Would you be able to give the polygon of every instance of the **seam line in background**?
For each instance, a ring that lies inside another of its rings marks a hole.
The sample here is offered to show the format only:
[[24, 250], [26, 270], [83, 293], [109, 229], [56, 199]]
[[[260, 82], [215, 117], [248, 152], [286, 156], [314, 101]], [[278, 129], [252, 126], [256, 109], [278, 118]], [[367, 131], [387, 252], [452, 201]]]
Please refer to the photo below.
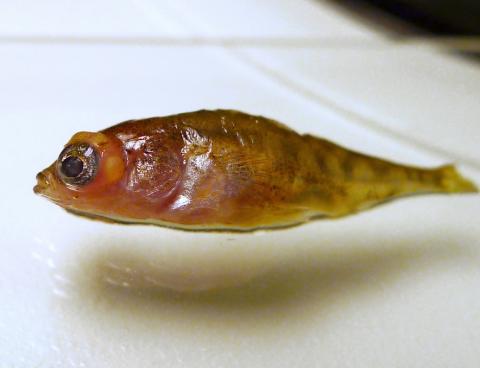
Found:
[[133, 37], [85, 36], [60, 36], [38, 35], [0, 35], [0, 44], [58, 44], [125, 45], [178, 46], [190, 46], [249, 47], [316, 48], [329, 49], [360, 48], [370, 50], [378, 50], [417, 46], [426, 47], [432, 47], [447, 51], [470, 52], [480, 52], [480, 37], [420, 37], [400, 36], [390, 40], [385, 39], [365, 40], [358, 38], [307, 37], [154, 37], [143, 36]]

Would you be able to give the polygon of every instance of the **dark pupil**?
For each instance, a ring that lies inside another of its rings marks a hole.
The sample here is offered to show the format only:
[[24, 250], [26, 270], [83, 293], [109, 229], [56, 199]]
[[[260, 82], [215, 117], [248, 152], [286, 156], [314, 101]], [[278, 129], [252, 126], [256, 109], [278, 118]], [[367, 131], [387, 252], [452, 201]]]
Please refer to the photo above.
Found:
[[62, 173], [67, 177], [76, 177], [80, 175], [82, 173], [84, 164], [82, 160], [77, 157], [72, 156], [68, 156], [65, 160], [62, 161], [61, 168]]

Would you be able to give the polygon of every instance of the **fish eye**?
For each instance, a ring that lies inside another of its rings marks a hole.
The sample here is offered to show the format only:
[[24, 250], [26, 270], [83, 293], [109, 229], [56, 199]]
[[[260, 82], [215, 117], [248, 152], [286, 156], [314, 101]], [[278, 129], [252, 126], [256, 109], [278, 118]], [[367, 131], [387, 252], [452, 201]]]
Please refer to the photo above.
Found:
[[95, 149], [88, 144], [84, 143], [74, 144], [65, 147], [64, 149], [60, 154], [57, 160], [57, 172], [59, 177], [65, 184], [73, 186], [79, 186], [84, 185], [92, 181], [96, 174], [98, 166], [98, 155]]
[[83, 172], [83, 168], [84, 166], [83, 162], [80, 158], [72, 156], [68, 156], [62, 161], [61, 166], [61, 171], [63, 175], [69, 178], [77, 177], [78, 176]]

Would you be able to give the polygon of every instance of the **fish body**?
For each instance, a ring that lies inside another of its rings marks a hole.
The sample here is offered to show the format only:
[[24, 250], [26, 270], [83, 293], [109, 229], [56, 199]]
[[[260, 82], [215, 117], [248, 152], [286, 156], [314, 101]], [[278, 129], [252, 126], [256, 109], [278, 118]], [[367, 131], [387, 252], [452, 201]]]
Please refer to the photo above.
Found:
[[243, 230], [288, 226], [305, 222], [314, 217], [337, 217], [354, 213], [399, 196], [421, 193], [449, 193], [478, 191], [474, 184], [460, 176], [453, 166], [427, 169], [397, 164], [349, 150], [326, 140], [309, 135], [301, 135], [274, 120], [230, 110], [201, 111], [169, 116], [127, 121], [96, 133], [82, 132], [75, 134], [65, 147], [56, 162], [37, 175], [38, 183], [33, 190], [74, 213], [122, 222], [155, 224], [187, 229], [208, 230], [212, 229]]

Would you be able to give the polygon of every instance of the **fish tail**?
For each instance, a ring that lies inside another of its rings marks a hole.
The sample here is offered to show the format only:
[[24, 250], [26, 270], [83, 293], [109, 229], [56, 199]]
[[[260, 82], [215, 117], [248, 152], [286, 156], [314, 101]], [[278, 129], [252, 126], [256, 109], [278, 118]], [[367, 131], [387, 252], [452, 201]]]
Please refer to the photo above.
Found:
[[449, 165], [445, 165], [433, 170], [435, 176], [439, 177], [438, 184], [440, 190], [447, 193], [478, 193], [478, 188], [471, 180], [467, 179], [460, 174], [454, 165], [450, 164]]

